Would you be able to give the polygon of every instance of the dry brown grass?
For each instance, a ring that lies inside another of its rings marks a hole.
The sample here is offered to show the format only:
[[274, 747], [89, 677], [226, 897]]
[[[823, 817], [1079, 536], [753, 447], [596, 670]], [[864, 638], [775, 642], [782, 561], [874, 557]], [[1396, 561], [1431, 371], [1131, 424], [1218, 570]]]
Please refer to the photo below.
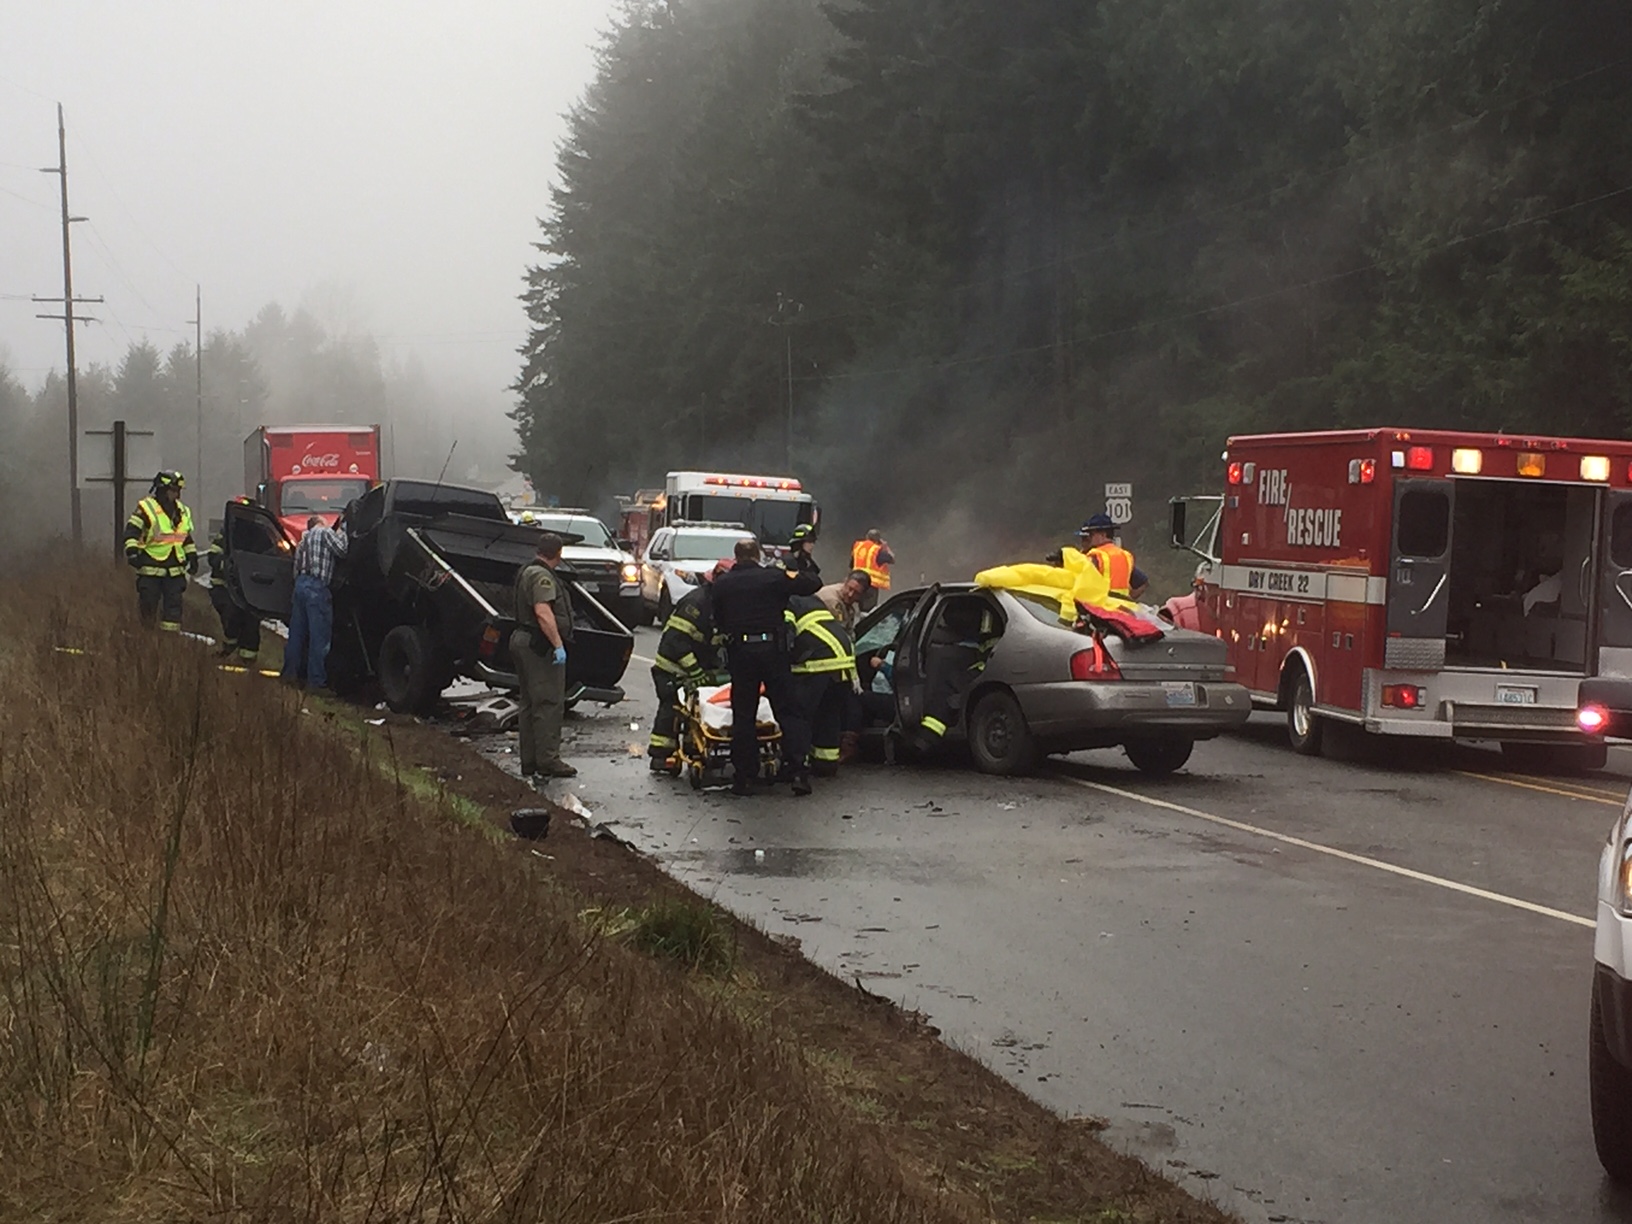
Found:
[[219, 671], [202, 647], [137, 631], [127, 576], [92, 565], [30, 575], [0, 591], [0, 1116], [0, 1220], [148, 1220], [953, 1221], [974, 1218], [854, 1141], [853, 1128], [798, 1053], [718, 1004], [719, 992], [693, 989], [683, 973], [594, 934], [523, 846], [475, 836], [438, 804], [393, 779], [391, 765], [267, 680]]

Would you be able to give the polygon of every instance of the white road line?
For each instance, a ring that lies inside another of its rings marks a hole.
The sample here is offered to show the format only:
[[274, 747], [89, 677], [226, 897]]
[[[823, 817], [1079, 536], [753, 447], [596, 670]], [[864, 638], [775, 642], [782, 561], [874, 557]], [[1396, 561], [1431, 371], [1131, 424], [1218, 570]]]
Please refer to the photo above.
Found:
[[1106, 784], [1063, 774], [1054, 775], [1082, 787], [1099, 791], [1156, 808], [1174, 812], [1241, 832], [1261, 837], [1417, 881], [1579, 926], [1593, 928], [1594, 920], [1528, 901], [1364, 856]]
[[632, 652], [630, 658], [650, 665], [655, 666], [655, 659], [649, 658]]

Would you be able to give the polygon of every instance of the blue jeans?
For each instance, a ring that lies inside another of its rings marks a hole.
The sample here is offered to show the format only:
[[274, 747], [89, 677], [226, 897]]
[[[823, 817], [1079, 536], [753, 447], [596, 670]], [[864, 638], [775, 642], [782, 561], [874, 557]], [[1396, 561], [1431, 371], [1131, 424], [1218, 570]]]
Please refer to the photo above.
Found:
[[330, 646], [333, 619], [332, 596], [327, 584], [311, 575], [300, 575], [295, 578], [288, 638], [281, 675], [286, 680], [305, 681], [310, 688], [327, 687], [326, 661]]

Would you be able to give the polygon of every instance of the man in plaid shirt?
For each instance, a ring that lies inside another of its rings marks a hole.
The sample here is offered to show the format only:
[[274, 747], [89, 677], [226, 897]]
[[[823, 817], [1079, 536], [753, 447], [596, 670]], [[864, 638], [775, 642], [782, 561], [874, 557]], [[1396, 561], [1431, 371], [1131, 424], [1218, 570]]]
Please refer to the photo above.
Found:
[[313, 690], [327, 689], [326, 660], [330, 646], [333, 618], [331, 585], [337, 559], [346, 555], [349, 541], [344, 532], [326, 528], [321, 517], [313, 514], [308, 520], [307, 528], [296, 549], [294, 561], [295, 578], [289, 632], [281, 675], [284, 681], [297, 685], [303, 682]]

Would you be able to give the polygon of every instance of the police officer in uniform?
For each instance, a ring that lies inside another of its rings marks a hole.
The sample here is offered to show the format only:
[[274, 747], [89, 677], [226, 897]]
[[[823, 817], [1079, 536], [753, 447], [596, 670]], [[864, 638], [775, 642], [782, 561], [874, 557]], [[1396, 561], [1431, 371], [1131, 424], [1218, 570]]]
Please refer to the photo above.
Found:
[[788, 620], [794, 631], [790, 665], [791, 710], [784, 726], [783, 750], [796, 796], [811, 793], [810, 772], [830, 776], [837, 772], [846, 710], [853, 692], [856, 663], [852, 636], [818, 596], [797, 596], [789, 601]]
[[155, 474], [148, 496], [141, 499], [122, 532], [127, 563], [135, 570], [139, 617], [144, 626], [175, 632], [180, 631], [187, 574], [198, 573], [198, 559], [191, 512], [179, 499], [185, 480], [180, 472], [166, 469]]
[[561, 559], [563, 539], [547, 531], [539, 537], [535, 560], [519, 570], [514, 587], [516, 627], [511, 636], [511, 655], [517, 671], [521, 709], [519, 723], [519, 761], [523, 776], [534, 780], [576, 776], [577, 770], [560, 757], [560, 744], [565, 705], [567, 647], [572, 637], [572, 608], [567, 586], [554, 572]]
[[712, 596], [715, 624], [725, 641], [732, 686], [732, 736], [733, 794], [753, 795], [760, 766], [755, 718], [762, 684], [779, 722], [785, 723], [791, 708], [788, 700], [789, 656], [786, 615], [791, 597], [815, 594], [822, 584], [816, 575], [792, 573], [762, 564], [762, 550], [756, 539], [737, 543], [734, 567], [713, 582]]
[[650, 770], [655, 773], [669, 772], [670, 763], [678, 749], [676, 707], [682, 689], [692, 690], [719, 681], [715, 678], [721, 669], [720, 648], [723, 642], [715, 627], [712, 603], [712, 581], [730, 569], [733, 563], [721, 560], [700, 585], [687, 593], [674, 608], [663, 629], [654, 658], [652, 673], [658, 704], [649, 741]]
[[1115, 540], [1115, 524], [1108, 514], [1096, 513], [1087, 520], [1079, 530], [1080, 547], [1094, 567], [1109, 578], [1112, 595], [1122, 599], [1137, 600], [1148, 586], [1148, 577], [1136, 567], [1134, 553], [1121, 547]]

